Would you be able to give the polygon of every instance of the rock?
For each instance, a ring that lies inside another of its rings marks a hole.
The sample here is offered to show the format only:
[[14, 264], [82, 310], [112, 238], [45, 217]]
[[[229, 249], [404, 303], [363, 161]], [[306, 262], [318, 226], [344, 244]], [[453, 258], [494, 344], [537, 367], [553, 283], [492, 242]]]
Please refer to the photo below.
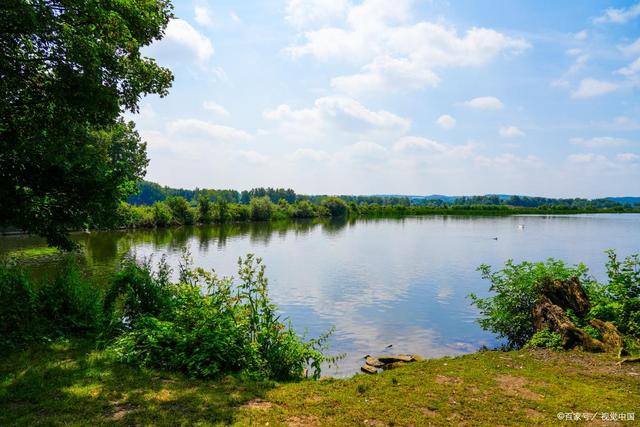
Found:
[[599, 331], [602, 336], [601, 340], [604, 344], [608, 351], [616, 352], [620, 353], [622, 348], [624, 347], [624, 343], [623, 336], [614, 324], [597, 319], [592, 319], [589, 324]]
[[546, 329], [558, 333], [562, 336], [562, 344], [563, 348], [568, 349], [578, 346], [586, 351], [597, 352], [603, 352], [607, 349], [602, 342], [593, 338], [584, 331], [576, 327], [574, 323], [570, 320], [561, 307], [551, 302], [547, 297], [543, 296], [539, 302], [534, 307], [532, 311], [534, 325], [537, 332]]
[[414, 361], [422, 361], [426, 359], [420, 355], [414, 354], [411, 355], [411, 356]]
[[377, 374], [378, 370], [374, 367], [367, 364], [366, 364], [361, 367], [361, 371], [368, 374]]
[[383, 363], [386, 364], [397, 362], [413, 362], [414, 360], [412, 356], [408, 355], [400, 354], [402, 355], [380, 356], [379, 355], [378, 360]]
[[542, 295], [548, 298], [554, 304], [565, 310], [570, 309], [580, 318], [584, 317], [590, 311], [590, 304], [587, 296], [577, 277], [573, 277], [563, 281], [559, 280], [547, 280], [542, 283]]
[[377, 368], [384, 366], [384, 363], [378, 359], [373, 357], [369, 355], [365, 356], [365, 363], [370, 366]]
[[403, 366], [406, 365], [406, 362], [402, 362], [398, 361], [399, 362], [395, 362], [386, 364], [381, 368], [384, 370], [389, 370], [398, 368]]

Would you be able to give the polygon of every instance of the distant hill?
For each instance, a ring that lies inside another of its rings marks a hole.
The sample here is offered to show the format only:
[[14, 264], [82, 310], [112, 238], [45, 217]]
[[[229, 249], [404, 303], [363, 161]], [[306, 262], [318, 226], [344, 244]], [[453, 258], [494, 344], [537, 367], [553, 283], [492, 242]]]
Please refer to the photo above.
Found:
[[632, 204], [632, 205], [636, 204], [640, 204], [640, 197], [609, 197], [606, 199], [610, 200], [623, 204]]

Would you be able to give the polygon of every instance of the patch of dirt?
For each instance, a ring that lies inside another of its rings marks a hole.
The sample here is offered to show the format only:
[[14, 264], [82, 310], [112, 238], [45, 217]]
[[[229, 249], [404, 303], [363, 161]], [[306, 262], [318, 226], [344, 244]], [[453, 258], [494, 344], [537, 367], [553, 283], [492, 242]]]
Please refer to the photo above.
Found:
[[124, 419], [131, 411], [135, 410], [135, 406], [129, 403], [124, 402], [124, 403], [117, 402], [113, 402], [114, 404], [113, 412], [110, 414], [109, 418], [114, 421], [118, 421]]
[[540, 412], [530, 408], [525, 408], [525, 410], [524, 410], [526, 418], [531, 419], [538, 419], [544, 417], [544, 416], [545, 415]]
[[441, 375], [437, 375], [435, 379], [435, 382], [439, 384], [454, 385], [461, 384], [462, 382], [463, 381], [459, 378], [455, 377], [449, 377]]
[[153, 399], [162, 402], [166, 402], [172, 400], [174, 393], [170, 390], [166, 389], [162, 389], [156, 393], [153, 397]]
[[502, 391], [506, 394], [532, 400], [542, 400], [544, 396], [529, 390], [526, 386], [530, 382], [526, 379], [521, 377], [517, 377], [509, 375], [498, 375], [496, 380]]
[[271, 402], [265, 401], [261, 399], [254, 399], [247, 402], [243, 405], [240, 407], [244, 409], [255, 410], [265, 410], [270, 409], [273, 405]]
[[316, 427], [320, 425], [317, 417], [313, 416], [294, 416], [286, 419], [286, 425], [289, 427]]
[[370, 420], [369, 419], [365, 419], [364, 422], [365, 425], [370, 426], [383, 427], [388, 425], [382, 421], [374, 419]]
[[305, 403], [317, 403], [322, 401], [323, 399], [321, 396], [317, 395], [310, 395], [305, 398]]
[[421, 407], [423, 408], [419, 408], [423, 415], [424, 415], [428, 417], [433, 417], [437, 416], [437, 411], [431, 409], [426, 407]]

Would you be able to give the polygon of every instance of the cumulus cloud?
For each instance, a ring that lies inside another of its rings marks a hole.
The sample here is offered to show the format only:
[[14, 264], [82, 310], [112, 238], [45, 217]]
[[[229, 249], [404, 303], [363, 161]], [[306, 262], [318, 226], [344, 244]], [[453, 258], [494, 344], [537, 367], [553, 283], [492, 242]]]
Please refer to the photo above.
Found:
[[639, 73], [640, 73], [640, 57], [633, 62], [627, 66], [620, 69], [617, 72], [622, 75], [629, 77], [633, 76]]
[[251, 138], [250, 134], [242, 130], [231, 127], [219, 125], [196, 119], [179, 119], [168, 123], [167, 128], [168, 132], [173, 135], [179, 134], [189, 136], [201, 136], [218, 141], [244, 141]]
[[447, 114], [443, 114], [445, 115], [441, 115], [436, 121], [436, 125], [437, 124], [442, 128], [447, 130], [452, 129], [456, 126], [456, 119], [451, 116]]
[[443, 144], [437, 142], [426, 138], [414, 136], [408, 136], [400, 139], [395, 143], [393, 147], [394, 151], [401, 151], [414, 150], [427, 151], [437, 153], [443, 153], [447, 151], [447, 147]]
[[211, 16], [210, 10], [207, 7], [199, 5], [194, 7], [194, 20], [199, 24], [203, 26], [211, 26], [213, 22]]
[[619, 161], [627, 163], [633, 163], [640, 162], [640, 155], [633, 153], [622, 153], [617, 156], [617, 157]]
[[307, 148], [300, 148], [295, 150], [292, 154], [288, 156], [290, 160], [295, 161], [303, 161], [308, 160], [318, 162], [328, 161], [332, 159], [332, 156], [328, 153], [324, 151]]
[[204, 109], [209, 111], [216, 115], [223, 117], [229, 117], [230, 113], [221, 105], [213, 101], [208, 100], [210, 101], [207, 101], [203, 102], [203, 107]]
[[495, 110], [502, 109], [504, 105], [498, 98], [490, 96], [485, 96], [483, 97], [477, 97], [464, 102], [464, 105], [470, 108], [481, 110]]
[[631, 56], [640, 55], [640, 38], [638, 38], [632, 43], [628, 45], [622, 46], [619, 48], [623, 54], [627, 56]]
[[349, 0], [289, 0], [286, 5], [285, 14], [286, 20], [295, 27], [302, 27], [313, 24], [321, 24], [327, 22], [330, 18], [339, 17], [345, 13], [349, 4]]
[[370, 110], [354, 99], [342, 96], [330, 96], [317, 99], [311, 108], [296, 110], [292, 109], [289, 105], [283, 104], [274, 109], [265, 111], [263, 115], [266, 119], [277, 122], [288, 128], [300, 130], [321, 130], [331, 128], [349, 132], [383, 131], [404, 133], [411, 127], [411, 121], [384, 110], [374, 111]]
[[508, 138], [515, 138], [525, 136], [525, 133], [515, 126], [503, 126], [499, 128], [499, 134], [501, 137]]
[[581, 41], [587, 39], [588, 35], [588, 31], [587, 30], [583, 30], [574, 34], [574, 38], [579, 41]]
[[153, 44], [150, 48], [156, 57], [176, 61], [191, 61], [203, 63], [210, 59], [214, 53], [214, 49], [210, 40], [195, 29], [187, 21], [180, 19], [172, 19], [167, 26], [163, 39]]
[[232, 153], [237, 157], [238, 157], [244, 161], [253, 164], [264, 164], [269, 162], [270, 157], [253, 150], [239, 150]]
[[532, 155], [522, 156], [518, 156], [511, 153], [504, 153], [494, 157], [480, 156], [476, 156], [474, 160], [477, 165], [486, 168], [490, 167], [500, 170], [505, 169], [518, 170], [524, 167], [531, 168], [537, 168], [542, 166], [543, 162], [536, 156]]
[[603, 24], [601, 23], [606, 23], [623, 24], [639, 16], [640, 16], [640, 3], [635, 3], [637, 4], [632, 5], [627, 8], [610, 8], [606, 9], [603, 15], [599, 16], [594, 19], [594, 23]]
[[572, 97], [578, 99], [582, 99], [594, 97], [604, 95], [612, 92], [618, 89], [618, 85], [614, 83], [607, 81], [599, 80], [591, 78], [587, 78], [580, 81], [579, 87], [572, 93]]
[[603, 136], [601, 137], [583, 138], [579, 137], [571, 138], [570, 141], [571, 143], [588, 147], [607, 147], [623, 145], [627, 143], [628, 141], [624, 139], [607, 136]]
[[[341, 16], [342, 25], [328, 26], [307, 30], [302, 33], [303, 42], [285, 49], [294, 58], [310, 55], [321, 61], [336, 60], [362, 65], [358, 72], [335, 77], [332, 81], [333, 87], [351, 93], [375, 90], [384, 90], [409, 88], [413, 89], [437, 85], [440, 79], [434, 70], [443, 67], [478, 66], [486, 64], [502, 53], [518, 53], [530, 47], [526, 40], [509, 36], [489, 28], [471, 28], [461, 35], [454, 28], [440, 23], [426, 22], [409, 23], [412, 2], [408, 0], [390, 2], [381, 0], [365, 0], [355, 6], [332, 0], [329, 10], [333, 16]], [[306, 8], [295, 8], [295, 10], [304, 10], [303, 17], [318, 15], [313, 11], [317, 1], [305, 2]], [[296, 22], [309, 23], [309, 19], [294, 18]], [[303, 1], [291, 1], [289, 5], [300, 5]], [[295, 15], [288, 13], [287, 19], [291, 21]]]

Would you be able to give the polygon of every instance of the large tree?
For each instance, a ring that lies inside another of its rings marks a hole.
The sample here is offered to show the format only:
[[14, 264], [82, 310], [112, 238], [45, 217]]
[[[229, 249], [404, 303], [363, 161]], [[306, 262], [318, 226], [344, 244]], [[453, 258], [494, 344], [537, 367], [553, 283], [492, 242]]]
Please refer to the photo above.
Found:
[[131, 123], [125, 123], [120, 117], [124, 111], [137, 112], [140, 98], [147, 94], [166, 95], [173, 79], [172, 73], [141, 54], [140, 49], [161, 38], [172, 15], [172, 7], [168, 0], [1, 0], [0, 5], [0, 227], [12, 226], [45, 236], [51, 244], [64, 248], [73, 247], [67, 235], [69, 230], [109, 224], [114, 217], [118, 202], [136, 190], [135, 182], [144, 176], [147, 163], [146, 148]]

